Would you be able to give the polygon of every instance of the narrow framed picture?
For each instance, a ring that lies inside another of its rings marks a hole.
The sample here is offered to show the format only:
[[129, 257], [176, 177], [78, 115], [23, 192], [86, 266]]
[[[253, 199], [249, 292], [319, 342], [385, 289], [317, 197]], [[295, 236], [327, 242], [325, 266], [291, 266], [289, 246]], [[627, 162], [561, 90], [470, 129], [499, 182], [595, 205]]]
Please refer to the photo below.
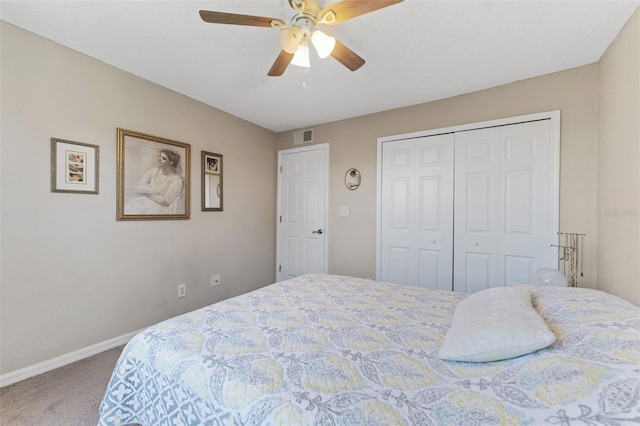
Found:
[[223, 169], [223, 155], [214, 153], [203, 151], [201, 152], [202, 166], [202, 193], [201, 195], [202, 211], [223, 211]]
[[117, 134], [117, 220], [145, 220], [188, 219], [190, 215], [190, 144], [119, 128]]
[[78, 142], [55, 138], [51, 138], [51, 192], [91, 194], [99, 194], [99, 146]]

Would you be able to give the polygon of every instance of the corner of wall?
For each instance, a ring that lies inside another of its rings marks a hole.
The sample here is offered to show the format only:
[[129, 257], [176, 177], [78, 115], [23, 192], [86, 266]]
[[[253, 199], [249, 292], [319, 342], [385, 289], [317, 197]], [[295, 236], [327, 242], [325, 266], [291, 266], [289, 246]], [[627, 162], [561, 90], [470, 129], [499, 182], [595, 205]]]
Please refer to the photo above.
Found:
[[597, 209], [598, 251], [597, 256], [598, 288], [640, 305], [640, 209], [640, 124], [637, 118], [640, 114], [640, 6], [616, 37], [598, 63], [598, 183]]

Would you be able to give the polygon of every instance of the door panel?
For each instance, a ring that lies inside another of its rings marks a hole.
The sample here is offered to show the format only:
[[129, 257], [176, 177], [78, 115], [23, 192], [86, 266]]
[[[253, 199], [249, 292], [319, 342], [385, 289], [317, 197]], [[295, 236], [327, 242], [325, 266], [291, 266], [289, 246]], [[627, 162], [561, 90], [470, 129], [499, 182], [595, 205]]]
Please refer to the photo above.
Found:
[[500, 236], [500, 268], [504, 273], [504, 285], [515, 283], [530, 283], [536, 270], [543, 267], [557, 267], [557, 254], [550, 246], [556, 243], [552, 221], [553, 191], [551, 190], [553, 173], [551, 160], [551, 128], [549, 120], [545, 120], [501, 127], [500, 133], [502, 154], [501, 167], [504, 189], [504, 197], [500, 220], [505, 224], [505, 230]]
[[305, 194], [306, 204], [305, 213], [306, 223], [311, 224], [314, 226], [319, 222], [318, 213], [318, 192], [319, 194], [318, 182], [306, 182], [305, 185]]
[[418, 286], [428, 288], [432, 288], [436, 289], [445, 286], [440, 277], [440, 260], [441, 254], [440, 250], [418, 249], [418, 280], [417, 278]]
[[381, 279], [394, 282], [448, 290], [452, 289], [453, 181], [453, 135], [448, 134], [401, 141], [395, 141], [383, 147], [382, 166], [382, 223]]
[[390, 184], [390, 197], [391, 207], [390, 211], [391, 215], [390, 220], [390, 227], [397, 230], [409, 231], [409, 225], [411, 221], [411, 216], [412, 186], [411, 178], [405, 177], [400, 178], [392, 178]]
[[[455, 218], [454, 289], [464, 291], [476, 291], [482, 288], [532, 282], [533, 273], [539, 268], [553, 265], [555, 254], [551, 247], [553, 239], [551, 217], [552, 195], [551, 182], [552, 170], [549, 120], [545, 120], [456, 133], [456, 199]], [[477, 256], [483, 252], [487, 263], [476, 262]]]
[[312, 272], [326, 272], [326, 240], [327, 232], [325, 220], [327, 187], [328, 147], [324, 144], [306, 148], [281, 151], [279, 155], [279, 169], [278, 198], [279, 196], [277, 259], [278, 266], [276, 276], [277, 281]]
[[[455, 291], [474, 292], [483, 290], [491, 287], [495, 276], [494, 266], [495, 260], [495, 256], [490, 253], [482, 253], [469, 251], [465, 253], [464, 265], [457, 265], [465, 275], [463, 280], [455, 282]], [[460, 288], [460, 283], [464, 286]]]
[[406, 247], [390, 246], [388, 253], [389, 264], [388, 275], [388, 280], [395, 283], [404, 284], [413, 284], [410, 275], [413, 263], [411, 257], [412, 247]]
[[534, 204], [533, 195], [533, 181], [534, 179], [532, 170], [522, 170], [518, 171], [509, 171], [505, 172], [505, 235], [519, 236], [531, 235], [533, 228], [532, 223], [533, 217], [533, 213], [532, 209]]
[[386, 199], [382, 215], [384, 248], [382, 254], [384, 260], [382, 264], [382, 279], [403, 284], [413, 284], [414, 254], [413, 228], [415, 227], [414, 197], [414, 182], [415, 154], [413, 144], [405, 141], [400, 141], [394, 144], [393, 149], [387, 151], [384, 157], [383, 189]]
[[470, 173], [465, 176], [466, 180], [466, 186], [461, 186], [462, 190], [465, 191], [465, 198], [466, 202], [464, 206], [465, 210], [464, 213], [466, 218], [465, 225], [465, 229], [468, 234], [483, 234], [487, 235], [491, 233], [492, 198], [493, 186], [493, 178], [492, 173]]
[[439, 227], [439, 212], [441, 208], [442, 200], [442, 180], [440, 176], [428, 177], [422, 176], [419, 181], [419, 228], [421, 232], [432, 231], [437, 231]]
[[298, 249], [299, 238], [294, 236], [292, 237], [287, 237], [284, 246], [284, 250], [286, 254], [287, 274], [290, 276], [296, 276], [300, 274], [298, 267], [299, 266], [298, 259], [299, 247]]
[[455, 138], [455, 181], [454, 290], [474, 292], [490, 287], [498, 280], [498, 232], [499, 200], [499, 159], [498, 155], [499, 131], [496, 127], [478, 130], [456, 133]]
[[287, 182], [286, 187], [286, 198], [285, 196], [287, 220], [290, 224], [294, 223], [298, 223], [301, 221], [299, 208], [299, 200], [300, 186], [299, 182]]
[[504, 271], [506, 285], [517, 283], [528, 283], [535, 272], [534, 266], [536, 262], [534, 257], [505, 255], [504, 260], [505, 273]]
[[[416, 263], [415, 279], [418, 286], [436, 289], [447, 290], [452, 290], [453, 258], [453, 192], [454, 134], [445, 134], [424, 138], [420, 138], [415, 141], [418, 154], [415, 176], [417, 187], [417, 199], [416, 212], [418, 220], [417, 229], [415, 233]], [[427, 267], [430, 263], [431, 272], [427, 272]]]

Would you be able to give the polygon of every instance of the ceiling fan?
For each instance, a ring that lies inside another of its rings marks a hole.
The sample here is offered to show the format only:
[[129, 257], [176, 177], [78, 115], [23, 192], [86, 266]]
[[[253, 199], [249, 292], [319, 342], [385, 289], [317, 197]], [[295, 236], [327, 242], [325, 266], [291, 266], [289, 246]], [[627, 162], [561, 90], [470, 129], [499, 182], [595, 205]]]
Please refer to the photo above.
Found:
[[253, 26], [274, 28], [280, 30], [279, 41], [282, 49], [268, 73], [269, 76], [281, 76], [290, 63], [298, 66], [309, 67], [309, 41], [315, 47], [320, 58], [324, 58], [330, 55], [352, 71], [359, 69], [366, 61], [333, 37], [316, 28], [321, 24], [334, 25], [347, 20], [404, 1], [402, 0], [344, 0], [326, 7], [322, 8], [317, 0], [288, 0], [290, 6], [296, 12], [288, 24], [281, 19], [247, 15], [212, 11], [201, 10], [199, 14], [203, 21], [210, 23]]

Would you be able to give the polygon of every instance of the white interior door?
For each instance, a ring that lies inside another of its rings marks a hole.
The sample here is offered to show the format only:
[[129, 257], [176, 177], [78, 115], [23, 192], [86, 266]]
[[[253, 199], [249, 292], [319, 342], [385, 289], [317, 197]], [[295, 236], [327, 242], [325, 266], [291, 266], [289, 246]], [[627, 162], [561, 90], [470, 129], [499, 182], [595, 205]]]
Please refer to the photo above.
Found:
[[382, 227], [381, 280], [420, 286], [428, 288], [452, 290], [453, 210], [453, 134], [441, 135], [397, 141], [382, 145]]
[[326, 262], [327, 254], [327, 234], [326, 217], [328, 202], [328, 143], [301, 148], [279, 151], [278, 158], [278, 212], [277, 235], [277, 257], [276, 280], [279, 281], [312, 272], [327, 272]]
[[552, 184], [552, 152], [549, 120], [537, 121], [456, 133], [455, 182], [454, 291], [474, 292], [491, 287], [530, 282], [535, 271], [541, 267], [555, 267], [557, 260], [555, 252], [551, 246], [555, 242], [554, 207]]

